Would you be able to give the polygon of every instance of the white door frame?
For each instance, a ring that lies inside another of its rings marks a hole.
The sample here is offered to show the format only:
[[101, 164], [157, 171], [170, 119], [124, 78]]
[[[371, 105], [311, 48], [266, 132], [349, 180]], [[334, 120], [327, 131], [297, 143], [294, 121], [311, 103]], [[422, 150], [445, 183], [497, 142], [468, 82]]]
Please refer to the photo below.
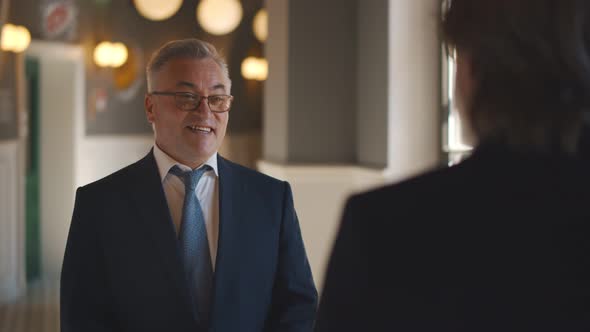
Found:
[[[41, 276], [44, 281], [54, 282], [59, 279], [64, 248], [72, 212], [75, 191], [78, 178], [80, 147], [85, 131], [85, 67], [84, 50], [82, 46], [71, 44], [34, 40], [26, 51], [26, 55], [39, 59], [40, 67], [39, 107], [40, 119], [40, 217], [41, 239]], [[69, 75], [70, 79], [59, 77], [58, 68], [68, 68], [64, 75]], [[51, 98], [57, 90], [59, 98]], [[72, 91], [59, 90], [63, 87]]]

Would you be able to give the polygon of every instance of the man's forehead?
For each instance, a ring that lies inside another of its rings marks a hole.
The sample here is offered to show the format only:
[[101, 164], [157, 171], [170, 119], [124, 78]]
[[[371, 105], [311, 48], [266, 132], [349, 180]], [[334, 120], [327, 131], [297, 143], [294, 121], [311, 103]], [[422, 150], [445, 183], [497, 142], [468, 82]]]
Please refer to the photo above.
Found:
[[165, 63], [162, 67], [162, 69], [171, 68], [180, 68], [192, 67], [201, 71], [218, 71], [222, 72], [222, 68], [220, 64], [216, 62], [213, 58], [208, 57], [204, 58], [178, 57], [171, 59]]
[[214, 81], [208, 86], [201, 87], [199, 86], [199, 82], [194, 82], [182, 80], [180, 80], [176, 82], [176, 87], [182, 88], [183, 87], [194, 89], [199, 88], [206, 88], [210, 90], [221, 90], [225, 91], [229, 88], [228, 87], [224, 82], [218, 82]]
[[222, 69], [213, 59], [209, 58], [198, 59], [194, 58], [178, 58], [173, 59], [162, 66], [161, 70], [155, 73], [155, 80], [168, 86], [173, 85], [177, 87], [183, 87], [193, 89], [201, 89], [229, 91], [231, 86], [231, 82]]

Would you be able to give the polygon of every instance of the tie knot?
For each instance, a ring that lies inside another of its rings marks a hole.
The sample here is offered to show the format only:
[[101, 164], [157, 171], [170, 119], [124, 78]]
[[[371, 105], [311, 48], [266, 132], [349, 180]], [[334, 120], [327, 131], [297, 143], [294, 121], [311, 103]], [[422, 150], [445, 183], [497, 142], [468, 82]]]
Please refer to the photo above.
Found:
[[203, 174], [212, 168], [208, 165], [204, 165], [197, 169], [190, 171], [184, 171], [180, 169], [176, 164], [175, 166], [171, 168], [169, 172], [178, 177], [182, 180], [185, 185], [185, 188], [189, 188], [191, 191], [195, 189], [199, 181]]

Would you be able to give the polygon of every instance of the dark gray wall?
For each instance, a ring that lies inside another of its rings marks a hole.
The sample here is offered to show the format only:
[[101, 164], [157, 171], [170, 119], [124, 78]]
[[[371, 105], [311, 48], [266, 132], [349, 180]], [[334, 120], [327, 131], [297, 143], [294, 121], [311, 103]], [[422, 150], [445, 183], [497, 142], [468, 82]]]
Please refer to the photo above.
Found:
[[264, 132], [263, 147], [263, 155], [266, 160], [279, 163], [285, 163], [288, 158], [288, 147], [289, 83], [288, 65], [289, 61], [289, 0], [270, 1], [266, 4], [269, 14], [269, 32], [265, 54], [269, 62], [269, 75], [265, 86], [263, 128]]
[[357, 153], [358, 163], [367, 166], [384, 168], [387, 164], [387, 136], [388, 114], [388, 75], [389, 71], [388, 62], [389, 51], [388, 30], [388, 12], [389, 0], [372, 0], [363, 2], [358, 11], [359, 22], [358, 26], [359, 36], [358, 54], [357, 123]]
[[[247, 82], [241, 77], [240, 68], [241, 61], [248, 55], [261, 55], [263, 46], [254, 38], [251, 26], [252, 20], [257, 10], [262, 6], [263, 0], [249, 0], [241, 1], [244, 8], [244, 16], [238, 28], [229, 35], [219, 37], [210, 35], [202, 30], [196, 20], [195, 11], [198, 1], [185, 0], [179, 12], [168, 20], [157, 22], [150, 21], [140, 16], [131, 1], [115, 0], [74, 0], [79, 9], [77, 32], [68, 41], [82, 44], [86, 52], [87, 64], [87, 105], [89, 105], [86, 122], [88, 135], [119, 134], [147, 134], [152, 131], [145, 119], [143, 101], [146, 87], [144, 69], [150, 55], [165, 42], [174, 39], [195, 37], [209, 41], [219, 48], [227, 58], [233, 83], [232, 94], [236, 97], [230, 118], [228, 134], [261, 131], [262, 85], [256, 82]], [[92, 53], [96, 44], [103, 40], [114, 40], [124, 42], [134, 53], [135, 67], [127, 63], [118, 73], [134, 70], [138, 76], [135, 89], [119, 89], [113, 84], [115, 71], [98, 68], [92, 63]], [[12, 1], [10, 21], [28, 26], [34, 39], [42, 39], [41, 26], [40, 4], [38, 0]], [[108, 99], [107, 111], [102, 112], [94, 112], [92, 105], [97, 90], [107, 91]]]
[[288, 161], [300, 163], [352, 163], [356, 161], [356, 122], [357, 40], [357, 0], [326, 0], [322, 1], [304, 0], [289, 1], [289, 74]]
[[301, 0], [273, 0], [269, 6], [271, 34], [265, 50], [270, 64], [270, 73], [265, 95], [264, 158], [270, 161], [284, 163], [359, 164], [372, 167], [385, 167], [387, 162], [388, 78], [388, 0], [327, 0], [323, 1]]

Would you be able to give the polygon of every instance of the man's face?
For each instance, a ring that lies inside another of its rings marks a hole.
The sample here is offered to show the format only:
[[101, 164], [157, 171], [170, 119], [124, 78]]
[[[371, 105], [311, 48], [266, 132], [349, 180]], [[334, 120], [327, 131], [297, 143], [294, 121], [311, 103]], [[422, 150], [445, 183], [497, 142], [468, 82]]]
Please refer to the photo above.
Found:
[[[166, 95], [146, 95], [145, 104], [147, 119], [154, 126], [156, 143], [162, 150], [178, 161], [190, 167], [194, 168], [202, 164], [219, 149], [225, 136], [228, 120], [228, 112], [220, 113], [211, 112], [206, 99], [202, 99], [198, 108], [193, 111], [183, 111], [176, 106], [175, 97]], [[153, 92], [190, 92], [200, 96], [221, 95], [230, 94], [230, 82], [224, 75], [220, 66], [211, 58], [200, 59], [182, 58], [169, 60], [158, 72], [153, 74]]]

